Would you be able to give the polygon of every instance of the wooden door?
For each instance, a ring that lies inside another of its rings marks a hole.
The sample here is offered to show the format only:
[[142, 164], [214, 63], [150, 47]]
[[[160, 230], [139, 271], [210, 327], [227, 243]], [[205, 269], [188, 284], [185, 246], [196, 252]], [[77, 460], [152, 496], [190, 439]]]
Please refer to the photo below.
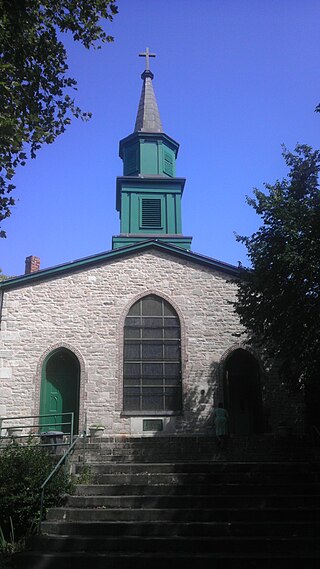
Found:
[[70, 432], [70, 425], [62, 424], [70, 421], [70, 416], [63, 415], [61, 414], [74, 412], [74, 432], [78, 432], [79, 402], [79, 384], [80, 380], [79, 367], [79, 363], [76, 357], [68, 350], [62, 349], [56, 351], [48, 357], [43, 367], [41, 391], [41, 397], [40, 414], [46, 414], [50, 415], [40, 421], [43, 426], [42, 431], [55, 430], [66, 432]]

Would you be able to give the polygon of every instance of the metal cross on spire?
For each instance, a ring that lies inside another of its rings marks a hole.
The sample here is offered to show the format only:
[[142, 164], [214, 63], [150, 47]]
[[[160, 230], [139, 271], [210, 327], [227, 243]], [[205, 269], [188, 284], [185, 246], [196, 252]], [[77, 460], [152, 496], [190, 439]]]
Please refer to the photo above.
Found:
[[147, 47], [145, 52], [143, 53], [139, 53], [140, 58], [141, 57], [145, 57], [146, 59], [146, 70], [150, 70], [149, 62], [149, 58], [152, 57], [156, 57], [156, 54], [152, 53], [149, 52], [149, 48]]

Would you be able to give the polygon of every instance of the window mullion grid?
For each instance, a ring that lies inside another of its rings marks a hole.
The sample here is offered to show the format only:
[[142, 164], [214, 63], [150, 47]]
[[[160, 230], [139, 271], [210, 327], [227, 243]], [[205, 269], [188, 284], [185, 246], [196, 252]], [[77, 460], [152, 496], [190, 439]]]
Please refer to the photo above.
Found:
[[162, 402], [163, 410], [167, 409], [166, 408], [166, 398], [165, 377], [165, 322], [164, 307], [164, 303], [162, 299], [162, 316], [161, 320], [162, 328]]
[[139, 383], [139, 404], [140, 412], [143, 408], [143, 373], [142, 375], [143, 369], [143, 325], [142, 314], [140, 314], [140, 320], [139, 337], [140, 335], [139, 341], [140, 339], [139, 346], [139, 352], [140, 360], [139, 365], [140, 371], [139, 376], [140, 374]]
[[[148, 399], [151, 395], [152, 389], [155, 385], [153, 379], [153, 375], [148, 374], [146, 378], [146, 382], [143, 381], [143, 371], [144, 363], [155, 364], [160, 364], [160, 368], [157, 373], [161, 372], [161, 380], [158, 384], [161, 389], [161, 401], [162, 411], [165, 411], [167, 407], [167, 399], [171, 400], [171, 393], [172, 389], [176, 391], [171, 382], [167, 385], [167, 362], [181, 364], [181, 353], [177, 358], [172, 359], [171, 351], [167, 354], [168, 345], [178, 343], [180, 349], [180, 338], [174, 338], [170, 333], [168, 338], [167, 329], [171, 328], [171, 315], [165, 313], [165, 304], [162, 300], [161, 313], [157, 316], [150, 313], [144, 315], [141, 302], [138, 318], [139, 333], [138, 337], [139, 347], [139, 378], [139, 410], [142, 411], [145, 404], [144, 399], [144, 389], [148, 389]], [[150, 360], [146, 355], [148, 351], [148, 344], [157, 344], [161, 341], [161, 353], [160, 358], [153, 355]], [[149, 317], [158, 320], [149, 330], [149, 334], [144, 332], [148, 329], [147, 321]], [[154, 325], [155, 334], [150, 333]], [[178, 377], [181, 383], [181, 369]], [[169, 406], [172, 405], [168, 402]]]
[[162, 409], [164, 410], [166, 407], [166, 396], [165, 377], [165, 347], [164, 342], [165, 338], [164, 331], [164, 321], [165, 323], [164, 316], [164, 312], [163, 301], [162, 304], [162, 316], [161, 320], [162, 332], [162, 363], [161, 361], [162, 367]]

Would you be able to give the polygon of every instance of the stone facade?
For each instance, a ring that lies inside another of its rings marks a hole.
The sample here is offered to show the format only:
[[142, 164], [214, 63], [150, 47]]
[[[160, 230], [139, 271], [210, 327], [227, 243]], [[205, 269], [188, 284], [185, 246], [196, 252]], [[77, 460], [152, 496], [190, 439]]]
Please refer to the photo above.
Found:
[[[236, 333], [242, 331], [231, 304], [235, 297], [235, 285], [224, 272], [153, 249], [111, 260], [100, 265], [16, 286], [3, 292], [0, 356], [0, 412], [2, 416], [39, 414], [41, 373], [46, 358], [54, 349], [66, 347], [77, 356], [80, 366], [80, 430], [87, 413], [88, 424], [103, 423], [108, 434], [142, 434], [142, 417], [122, 416], [122, 385], [123, 329], [126, 315], [131, 305], [144, 295], [155, 294], [167, 300], [177, 312], [181, 325], [183, 412], [180, 416], [164, 417], [164, 431], [185, 433], [204, 432], [212, 429], [210, 417], [214, 401], [222, 396], [223, 367], [228, 354], [240, 346]], [[262, 394], [266, 389], [265, 374], [262, 372]], [[268, 420], [274, 423], [279, 419], [272, 415]], [[276, 409], [273, 404], [267, 396], [269, 407]], [[272, 371], [268, 376], [269, 386], [273, 376]]]

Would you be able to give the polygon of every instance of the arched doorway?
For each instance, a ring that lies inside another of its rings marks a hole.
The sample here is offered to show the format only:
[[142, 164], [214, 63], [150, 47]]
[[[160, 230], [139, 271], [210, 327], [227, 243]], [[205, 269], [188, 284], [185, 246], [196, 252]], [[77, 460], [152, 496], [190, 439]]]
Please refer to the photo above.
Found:
[[49, 417], [43, 418], [42, 424], [48, 423], [42, 430], [56, 429], [66, 432], [70, 432], [70, 425], [61, 425], [61, 423], [71, 420], [62, 417], [61, 413], [74, 413], [74, 432], [78, 433], [79, 412], [80, 365], [76, 356], [69, 350], [65, 348], [61, 348], [56, 350], [47, 357], [44, 363], [42, 371], [42, 376], [40, 402], [40, 414], [49, 414]]
[[228, 358], [225, 365], [224, 384], [224, 391], [225, 405], [229, 411], [229, 421], [231, 433], [244, 435], [256, 433], [261, 431], [262, 419], [262, 410], [259, 366], [257, 360], [248, 351], [241, 349], [236, 349]]

